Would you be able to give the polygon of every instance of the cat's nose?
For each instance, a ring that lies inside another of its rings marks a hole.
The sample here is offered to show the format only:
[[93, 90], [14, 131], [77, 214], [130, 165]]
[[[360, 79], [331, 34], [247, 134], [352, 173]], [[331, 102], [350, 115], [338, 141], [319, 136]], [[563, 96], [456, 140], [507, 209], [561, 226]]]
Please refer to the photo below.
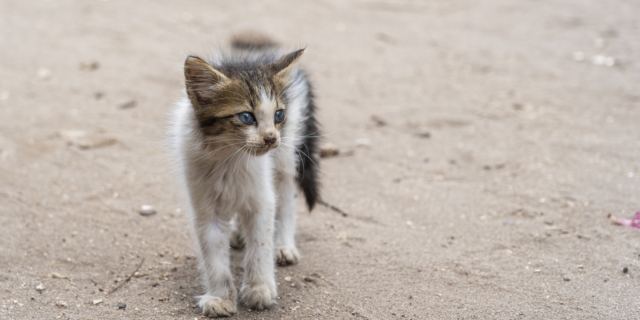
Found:
[[276, 141], [277, 140], [275, 136], [270, 136], [268, 137], [264, 137], [264, 141], [267, 146], [269, 146], [273, 145]]

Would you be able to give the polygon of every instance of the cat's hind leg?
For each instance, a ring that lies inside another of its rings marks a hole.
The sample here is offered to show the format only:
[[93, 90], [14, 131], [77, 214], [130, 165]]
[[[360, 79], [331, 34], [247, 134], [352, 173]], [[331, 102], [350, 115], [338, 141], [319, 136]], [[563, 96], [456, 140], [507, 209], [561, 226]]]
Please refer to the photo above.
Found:
[[300, 255], [295, 244], [296, 218], [296, 193], [297, 191], [295, 183], [294, 176], [283, 172], [278, 174], [275, 180], [276, 188], [278, 197], [276, 215], [275, 248], [275, 258], [278, 264], [282, 266], [295, 264], [300, 260]]
[[232, 228], [230, 239], [230, 244], [231, 248], [238, 250], [242, 250], [244, 248], [245, 242], [244, 236], [242, 232], [242, 230], [239, 223], [238, 223], [237, 219], [234, 219], [231, 223], [231, 230]]

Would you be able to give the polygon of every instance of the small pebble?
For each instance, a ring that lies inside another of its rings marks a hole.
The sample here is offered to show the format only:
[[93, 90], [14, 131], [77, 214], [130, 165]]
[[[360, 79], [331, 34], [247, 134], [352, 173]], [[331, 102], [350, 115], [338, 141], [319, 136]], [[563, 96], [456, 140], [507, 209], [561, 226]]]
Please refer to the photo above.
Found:
[[68, 145], [71, 145], [76, 143], [86, 136], [86, 135], [85, 131], [77, 130], [60, 130], [58, 133], [59, 136], [66, 141]]
[[355, 140], [355, 143], [357, 147], [366, 147], [371, 146], [372, 143], [370, 139], [366, 138], [359, 138]]
[[80, 68], [81, 70], [90, 71], [96, 70], [100, 67], [99, 62], [95, 61], [91, 61], [93, 62], [84, 62], [80, 64]]
[[616, 64], [615, 58], [613, 57], [606, 56], [602, 55], [594, 55], [592, 59], [592, 63], [595, 65], [599, 65], [603, 66], [612, 67]]
[[56, 306], [59, 307], [64, 308], [68, 307], [68, 304], [66, 302], [62, 301], [58, 301], [57, 303], [56, 301]]
[[35, 288], [37, 291], [41, 292], [45, 290], [45, 288], [42, 284], [38, 284]]
[[611, 57], [606, 57], [604, 61], [604, 65], [608, 67], [612, 67], [614, 66], [616, 62], [615, 63], [615, 58]]
[[423, 132], [418, 132], [414, 135], [420, 138], [424, 138], [427, 139], [431, 137], [431, 136], [430, 132], [426, 131], [421, 131]]
[[143, 216], [150, 216], [155, 214], [158, 212], [150, 205], [142, 205], [139, 210], [139, 213]]
[[292, 277], [288, 276], [283, 279], [288, 282], [292, 281]]
[[605, 62], [606, 57], [602, 55], [596, 55], [592, 57], [592, 63], [596, 65], [604, 65], [604, 60]]
[[119, 303], [118, 305], [118, 309], [125, 309], [127, 307], [126, 303]]
[[104, 301], [101, 299], [97, 299], [92, 301], [93, 305], [96, 305], [101, 303]]
[[383, 126], [387, 125], [387, 121], [382, 118], [381, 117], [376, 115], [372, 115], [371, 118], [371, 119], [376, 125], [380, 127]]
[[622, 272], [626, 274], [627, 272], [628, 274], [628, 267], [624, 267], [622, 271]]

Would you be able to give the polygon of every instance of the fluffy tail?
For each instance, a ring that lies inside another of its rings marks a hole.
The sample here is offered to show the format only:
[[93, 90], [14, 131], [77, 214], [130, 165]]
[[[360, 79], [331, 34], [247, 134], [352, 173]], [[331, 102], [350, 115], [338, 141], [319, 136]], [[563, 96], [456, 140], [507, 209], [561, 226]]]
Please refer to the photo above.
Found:
[[301, 158], [298, 164], [298, 172], [297, 179], [300, 187], [304, 193], [306, 202], [310, 212], [313, 208], [320, 197], [319, 193], [318, 162], [317, 158], [319, 129], [317, 121], [315, 117], [315, 110], [314, 97], [309, 86], [307, 113], [304, 135], [300, 148]]
[[231, 38], [231, 45], [234, 49], [253, 50], [257, 50], [277, 48], [278, 44], [266, 35], [256, 32], [252, 32], [248, 31], [235, 35]]

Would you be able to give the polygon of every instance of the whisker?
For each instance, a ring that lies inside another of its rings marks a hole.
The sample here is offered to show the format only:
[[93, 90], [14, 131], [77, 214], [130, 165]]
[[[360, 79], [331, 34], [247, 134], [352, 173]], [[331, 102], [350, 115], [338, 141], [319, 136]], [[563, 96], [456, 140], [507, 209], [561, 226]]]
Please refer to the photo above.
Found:
[[[305, 156], [319, 169], [318, 165], [314, 162], [312, 158], [311, 158], [306, 154], [299, 149], [292, 145], [287, 144], [283, 142], [280, 142], [284, 145], [290, 147], [294, 149], [300, 153]], [[308, 150], [307, 146], [303, 143], [303, 144], [307, 150], [308, 152]]]
[[[232, 154], [232, 155], [226, 163], [225, 168], [224, 166], [223, 172], [226, 172], [226, 169], [233, 158], [242, 150], [247, 146], [242, 146], [244, 147], [237, 150], [237, 151]], [[217, 168], [216, 171], [218, 170]]]
[[243, 144], [244, 142], [245, 141], [237, 143], [236, 143], [228, 145], [221, 147], [209, 152], [207, 152], [201, 156], [189, 162], [188, 164], [192, 164], [199, 160], [211, 155], [217, 151], [222, 149], [236, 145]]
[[[243, 152], [241, 156], [238, 160], [234, 165], [234, 167], [232, 171], [231, 176], [234, 176], [239, 163], [241, 163], [248, 154], [247, 152]], [[247, 147], [248, 146], [243, 146], [243, 149]]]

